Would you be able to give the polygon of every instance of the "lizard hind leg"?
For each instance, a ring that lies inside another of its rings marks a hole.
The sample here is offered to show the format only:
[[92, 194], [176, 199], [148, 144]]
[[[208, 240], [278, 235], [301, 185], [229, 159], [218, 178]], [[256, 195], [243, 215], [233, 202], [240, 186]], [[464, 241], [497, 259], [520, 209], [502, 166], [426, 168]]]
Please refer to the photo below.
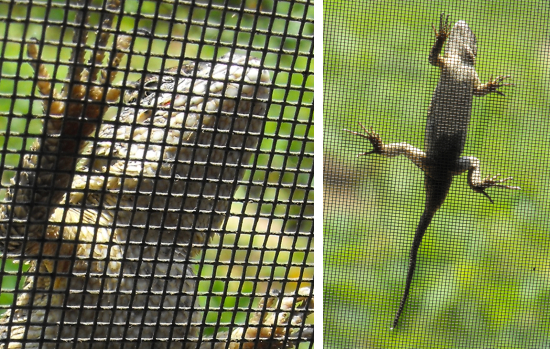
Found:
[[359, 124], [365, 133], [356, 132], [346, 129], [342, 129], [345, 131], [354, 135], [367, 139], [371, 143], [373, 147], [373, 151], [368, 151], [357, 155], [357, 157], [369, 154], [384, 154], [384, 144], [379, 134], [375, 132], [372, 126], [367, 128], [359, 122]]
[[458, 160], [458, 169], [454, 175], [457, 175], [465, 171], [468, 171], [468, 184], [475, 192], [484, 194], [489, 199], [491, 203], [495, 203], [486, 192], [485, 189], [492, 187], [498, 187], [507, 189], [518, 190], [522, 189], [518, 186], [515, 186], [504, 184], [503, 183], [513, 179], [513, 177], [509, 177], [501, 179], [496, 179], [501, 175], [492, 176], [488, 176], [484, 178], [481, 177], [481, 172], [480, 161], [475, 157], [469, 156], [471, 157], [463, 157]]
[[384, 144], [379, 134], [374, 131], [373, 127], [367, 128], [362, 124], [360, 122], [359, 124], [365, 133], [361, 133], [344, 129], [343, 130], [357, 136], [367, 139], [373, 147], [373, 151], [368, 151], [357, 155], [357, 157], [369, 154], [377, 154], [389, 157], [395, 157], [401, 155], [403, 155], [413, 162], [417, 166], [421, 169], [425, 170], [426, 155], [424, 151], [404, 142], [398, 143]]

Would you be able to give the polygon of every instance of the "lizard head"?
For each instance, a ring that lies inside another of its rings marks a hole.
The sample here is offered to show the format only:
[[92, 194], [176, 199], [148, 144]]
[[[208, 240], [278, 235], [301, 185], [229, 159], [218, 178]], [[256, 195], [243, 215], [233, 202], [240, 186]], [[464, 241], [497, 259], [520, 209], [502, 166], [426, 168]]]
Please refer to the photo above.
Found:
[[445, 49], [447, 57], [453, 56], [457, 57], [465, 64], [467, 64], [473, 67], [475, 64], [475, 59], [477, 55], [477, 42], [474, 34], [465, 21], [460, 20], [456, 23], [450, 33]]
[[268, 98], [270, 91], [268, 87], [260, 85], [270, 81], [268, 72], [259, 68], [259, 60], [252, 57], [228, 54], [223, 56], [216, 62], [184, 62], [181, 67], [168, 68], [161, 74], [147, 74], [144, 79], [136, 82], [127, 83], [124, 95], [125, 110], [121, 118], [128, 122], [135, 121], [139, 123], [149, 124], [151, 119], [160, 118], [166, 120], [179, 114], [180, 124], [188, 113], [211, 115], [218, 114], [221, 106], [222, 113], [236, 112], [241, 116], [247, 116], [251, 111], [253, 115], [261, 116], [265, 114], [266, 102], [251, 102], [254, 97], [264, 100]]

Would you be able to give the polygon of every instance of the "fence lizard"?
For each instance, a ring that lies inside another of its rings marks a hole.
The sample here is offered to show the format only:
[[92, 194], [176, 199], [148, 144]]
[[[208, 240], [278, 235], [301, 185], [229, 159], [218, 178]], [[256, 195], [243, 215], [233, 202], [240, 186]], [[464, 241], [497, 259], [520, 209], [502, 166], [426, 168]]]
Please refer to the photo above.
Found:
[[[110, 348], [160, 347], [175, 348], [263, 347], [270, 348], [295, 346], [304, 339], [313, 339], [313, 327], [301, 327], [315, 304], [309, 287], [300, 288], [293, 295], [271, 291], [268, 297], [260, 300], [259, 311], [249, 312], [250, 320], [243, 327], [231, 325], [231, 332], [222, 329], [211, 337], [203, 331], [208, 326], [202, 311], [216, 309], [210, 305], [201, 308], [192, 258], [209, 248], [207, 243], [215, 233], [221, 233], [238, 183], [243, 179], [247, 164], [258, 150], [266, 118], [272, 85], [269, 71], [263, 68], [260, 60], [251, 56], [229, 53], [211, 62], [199, 61], [180, 62], [178, 67], [147, 75], [140, 82], [113, 83], [120, 70], [127, 70], [121, 62], [125, 55], [132, 61], [131, 47], [135, 36], [119, 33], [117, 23], [124, 14], [124, 1], [107, 0], [98, 10], [91, 1], [75, 0], [65, 9], [75, 11], [73, 42], [64, 87], [58, 90], [40, 54], [39, 40], [29, 40], [27, 52], [45, 115], [29, 115], [44, 120], [44, 131], [25, 156], [0, 207], [0, 253], [9, 258], [29, 261], [29, 273], [21, 273], [26, 285], [17, 291], [15, 304], [0, 317], [0, 348], [47, 348], [51, 347]], [[106, 116], [107, 109], [117, 105], [121, 107], [115, 117]], [[94, 25], [91, 16], [99, 10], [103, 21]], [[93, 44], [88, 39], [89, 32], [95, 32]]]
[[[498, 89], [512, 84], [502, 82], [510, 76], [498, 76], [494, 81], [491, 77], [488, 83], [482, 84], [475, 69], [475, 61], [477, 53], [477, 47], [475, 35], [464, 21], [457, 22], [451, 31], [448, 22], [448, 17], [442, 12], [438, 31], [434, 28], [436, 39], [429, 56], [429, 63], [440, 68], [440, 78], [430, 104], [425, 132], [425, 152], [407, 143], [384, 144], [381, 138], [372, 128], [368, 129], [361, 124], [364, 134], [346, 130], [351, 133], [369, 140], [373, 146], [373, 150], [359, 155], [375, 153], [389, 157], [404, 155], [425, 172], [426, 197], [425, 208], [417, 227], [410, 252], [410, 259], [405, 289], [391, 329], [396, 327], [407, 300], [416, 265], [417, 255], [422, 239], [434, 215], [443, 203], [448, 193], [453, 177], [468, 170], [468, 184], [476, 192], [484, 194], [493, 203], [485, 190], [490, 187], [498, 187], [510, 189], [521, 189], [518, 187], [501, 184], [513, 178], [497, 179], [499, 175], [481, 178], [480, 161], [474, 157], [460, 157], [464, 148], [471, 112], [473, 96], [482, 96], [495, 92], [504, 96]], [[447, 40], [445, 54], [441, 55], [442, 47]]]

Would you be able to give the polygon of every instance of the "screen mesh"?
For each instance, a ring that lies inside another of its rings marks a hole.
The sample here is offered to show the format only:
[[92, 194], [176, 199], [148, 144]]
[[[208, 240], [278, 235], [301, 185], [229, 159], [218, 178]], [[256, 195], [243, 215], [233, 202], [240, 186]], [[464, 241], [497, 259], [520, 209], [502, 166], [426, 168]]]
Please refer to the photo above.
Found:
[[[550, 342], [548, 327], [550, 316], [550, 251], [548, 191], [548, 131], [550, 120], [549, 71], [550, 41], [548, 4], [536, 1], [520, 2], [447, 1], [361, 2], [326, 1], [324, 5], [324, 48], [323, 157], [324, 177], [323, 275], [324, 347], [332, 348], [546, 348]], [[486, 188], [494, 203], [470, 188], [467, 171], [455, 176], [445, 201], [435, 214], [421, 241], [409, 294], [397, 326], [391, 331], [405, 289], [411, 246], [426, 203], [425, 181], [431, 182], [431, 200], [443, 191], [437, 183], [446, 183], [446, 171], [459, 170], [455, 155], [445, 147], [461, 144], [456, 132], [462, 127], [458, 118], [468, 114], [471, 105], [471, 114], [465, 146], [460, 155], [478, 158], [483, 176], [502, 174], [498, 179], [512, 178], [501, 185], [520, 186], [522, 190]], [[376, 149], [369, 140], [343, 130], [367, 134], [371, 126], [385, 144], [406, 143], [431, 155], [433, 163], [412, 162], [404, 156], [389, 158], [379, 154], [356, 155]], [[439, 62], [441, 68], [431, 65], [429, 57], [438, 33], [441, 13], [449, 16], [449, 27], [464, 31], [451, 48], [452, 31], [441, 53], [451, 55], [457, 62]], [[482, 84], [492, 80], [498, 86], [497, 76], [511, 76], [500, 82], [514, 84], [494, 89], [505, 94], [490, 93], [485, 96], [473, 96], [472, 80], [458, 81], [472, 71], [475, 53], [465, 25], [474, 33], [477, 40], [476, 70]], [[438, 116], [438, 124], [425, 125], [430, 116]], [[469, 85], [465, 98], [457, 93]], [[436, 137], [438, 132], [447, 132], [448, 138]], [[446, 73], [446, 85], [438, 87]], [[419, 167], [433, 167], [424, 172]]]
[[0, 0], [0, 111], [2, 186], [0, 209], [1, 287], [0, 345], [4, 347], [160, 348], [173, 347], [313, 347], [313, 1], [35, 1], [29, 2]]

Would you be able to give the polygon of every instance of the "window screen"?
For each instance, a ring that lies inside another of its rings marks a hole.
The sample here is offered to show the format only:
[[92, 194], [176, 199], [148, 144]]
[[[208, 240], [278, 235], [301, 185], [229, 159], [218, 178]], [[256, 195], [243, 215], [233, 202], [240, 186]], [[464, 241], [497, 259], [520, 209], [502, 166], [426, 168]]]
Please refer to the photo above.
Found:
[[4, 347], [74, 348], [261, 347], [313, 347], [313, 2], [305, 1], [14, 1], [0, 1], [0, 132], [2, 179], [0, 211], [1, 289], [0, 344]]
[[[435, 2], [417, 1], [395, 2], [356, 2], [324, 1], [324, 101], [323, 156], [324, 174], [324, 282], [324, 346], [330, 348], [545, 348], [549, 343], [548, 322], [550, 315], [548, 192], [549, 64], [549, 7], [544, 2]], [[434, 206], [439, 195], [445, 199], [423, 234], [407, 300], [395, 329], [391, 330], [405, 290], [410, 262], [410, 253], [428, 198]], [[409, 154], [417, 163], [402, 155], [391, 158], [376, 153], [356, 155], [373, 151], [379, 139], [391, 150]], [[448, 20], [448, 36], [434, 50], [442, 12]], [[498, 173], [495, 184], [520, 187], [521, 189], [486, 187]], [[474, 156], [479, 161], [481, 176], [476, 180]], [[481, 83], [493, 82], [488, 87], [474, 84], [476, 71]], [[366, 135], [362, 138], [343, 129]], [[493, 204], [481, 191], [492, 197]]]

